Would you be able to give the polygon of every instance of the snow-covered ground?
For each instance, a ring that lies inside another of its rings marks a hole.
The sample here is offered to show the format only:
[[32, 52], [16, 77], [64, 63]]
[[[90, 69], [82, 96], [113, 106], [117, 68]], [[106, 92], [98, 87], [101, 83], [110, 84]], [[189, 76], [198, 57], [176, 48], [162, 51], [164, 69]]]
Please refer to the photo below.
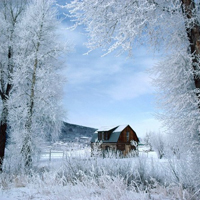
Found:
[[151, 199], [158, 200], [181, 199], [189, 199], [190, 194], [180, 186], [176, 185], [164, 185], [158, 182], [159, 179], [164, 179], [169, 172], [167, 168], [163, 169], [168, 164], [166, 159], [159, 160], [155, 152], [148, 152], [144, 149], [140, 149], [139, 157], [121, 158], [101, 158], [91, 157], [90, 148], [79, 149], [77, 148], [69, 149], [50, 147], [52, 148], [45, 148], [41, 154], [40, 158], [36, 164], [39, 169], [39, 171], [31, 173], [33, 174], [29, 176], [22, 174], [15, 175], [1, 174], [0, 177], [0, 200], [83, 200], [147, 200]]

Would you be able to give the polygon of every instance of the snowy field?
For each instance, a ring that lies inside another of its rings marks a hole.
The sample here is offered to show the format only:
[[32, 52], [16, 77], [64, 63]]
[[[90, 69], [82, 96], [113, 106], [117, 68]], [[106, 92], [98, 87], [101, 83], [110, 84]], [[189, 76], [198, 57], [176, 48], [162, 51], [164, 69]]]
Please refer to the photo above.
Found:
[[30, 175], [26, 175], [23, 173], [16, 175], [0, 174], [0, 200], [83, 200], [146, 200], [150, 199], [157, 200], [180, 199], [190, 199], [192, 195], [175, 182], [168, 183], [174, 179], [169, 176], [170, 170], [167, 159], [159, 160], [155, 152], [146, 152], [145, 149], [140, 149], [139, 157], [121, 158], [109, 157], [103, 158], [91, 157], [90, 148], [67, 150], [59, 148], [45, 148], [42, 153], [36, 164], [37, 169]]

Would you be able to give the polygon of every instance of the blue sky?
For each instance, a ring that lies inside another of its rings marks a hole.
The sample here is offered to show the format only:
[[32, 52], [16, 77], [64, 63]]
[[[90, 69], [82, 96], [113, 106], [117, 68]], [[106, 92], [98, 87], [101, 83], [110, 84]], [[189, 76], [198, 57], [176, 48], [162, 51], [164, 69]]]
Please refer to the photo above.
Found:
[[155, 91], [151, 84], [151, 79], [147, 70], [153, 66], [159, 59], [159, 58], [150, 52], [146, 51], [144, 47], [138, 47], [133, 50], [133, 58], [127, 58], [127, 54], [116, 57], [114, 52], [102, 58], [103, 52], [99, 49], [92, 52], [88, 55], [82, 55], [89, 50], [84, 45], [87, 39], [83, 28], [79, 28], [73, 31], [63, 29], [69, 25], [68, 20], [65, 20], [60, 31], [61, 31], [64, 40], [67, 40], [74, 45], [74, 51], [67, 56], [65, 62], [67, 66], [64, 71], [67, 81], [64, 89], [65, 93], [63, 101], [64, 106], [67, 111], [66, 119], [65, 120], [71, 123], [98, 128], [101, 126], [110, 126], [114, 125], [130, 124], [140, 137], [149, 131], [158, 131], [160, 128], [160, 122], [155, 119], [154, 115], [156, 111], [155, 108]]

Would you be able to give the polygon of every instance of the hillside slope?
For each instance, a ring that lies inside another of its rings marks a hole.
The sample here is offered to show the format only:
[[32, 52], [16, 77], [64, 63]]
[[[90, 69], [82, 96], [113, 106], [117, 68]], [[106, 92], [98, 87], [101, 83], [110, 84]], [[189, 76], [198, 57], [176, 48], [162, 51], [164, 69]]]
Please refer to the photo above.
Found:
[[59, 140], [65, 142], [87, 142], [85, 141], [89, 142], [93, 134], [97, 129], [89, 127], [82, 126], [74, 124], [69, 124], [71, 123], [64, 122], [63, 125], [61, 135], [59, 136]]

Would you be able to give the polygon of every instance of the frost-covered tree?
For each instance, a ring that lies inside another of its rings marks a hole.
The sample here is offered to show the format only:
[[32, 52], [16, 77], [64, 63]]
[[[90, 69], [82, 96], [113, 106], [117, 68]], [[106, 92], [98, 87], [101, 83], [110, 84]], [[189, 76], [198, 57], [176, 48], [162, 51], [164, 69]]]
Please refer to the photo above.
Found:
[[65, 45], [60, 41], [60, 37], [57, 30], [60, 28], [60, 23], [57, 17], [57, 12], [54, 0], [2, 0], [0, 3], [0, 52], [0, 111], [1, 113], [0, 118], [1, 122], [0, 127], [0, 170], [2, 170], [2, 162], [4, 157], [8, 131], [11, 145], [10, 145], [7, 153], [11, 155], [14, 151], [15, 157], [20, 159], [24, 167], [32, 167], [33, 156], [36, 151], [40, 141], [46, 136], [52, 139], [59, 134], [63, 110], [61, 109], [60, 98], [62, 91], [63, 80], [61, 73], [62, 64], [58, 60], [65, 50]]
[[11, 127], [11, 140], [15, 146], [15, 150], [21, 158], [25, 168], [29, 168], [32, 166], [33, 156], [40, 145], [40, 142], [48, 133], [52, 138], [59, 134], [62, 116], [63, 111], [62, 111], [60, 103], [60, 98], [62, 90], [63, 80], [60, 70], [62, 66], [58, 61], [58, 57], [62, 55], [65, 47], [59, 40], [58, 29], [60, 24], [57, 18], [57, 11], [54, 6], [54, 0], [33, 0], [27, 7], [24, 13], [22, 20], [17, 28], [19, 41], [18, 47], [14, 61], [18, 67], [13, 71], [13, 87], [8, 106], [9, 110], [9, 120]]
[[171, 55], [156, 65], [152, 71], [157, 72], [157, 77], [154, 82], [154, 83], [158, 88], [162, 92], [158, 101], [158, 105], [164, 110], [164, 114], [160, 114], [160, 118], [166, 126], [171, 129], [169, 132], [170, 144], [179, 144], [180, 146], [184, 146], [184, 148], [178, 148], [184, 153], [193, 148], [199, 147], [199, 129], [200, 115], [198, 107], [199, 103], [197, 96], [198, 91], [194, 84], [194, 76], [192, 66], [192, 56], [188, 55], [187, 51], [183, 51], [175, 52]]
[[16, 66], [13, 60], [14, 58], [14, 52], [16, 48], [17, 36], [16, 28], [20, 20], [24, 10], [28, 2], [27, 0], [1, 0], [0, 3], [0, 113], [0, 169], [1, 172], [1, 167], [4, 156], [8, 125], [8, 100], [9, 100], [13, 84], [12, 81], [12, 75], [14, 70]]
[[153, 132], [147, 132], [144, 138], [144, 143], [149, 146], [149, 150], [152, 151], [151, 137], [152, 133]]
[[81, 25], [85, 25], [90, 37], [87, 46], [92, 50], [101, 47], [107, 54], [117, 49], [119, 54], [127, 51], [131, 54], [136, 45], [145, 45], [146, 48], [149, 45], [156, 50], [161, 50], [166, 57], [163, 61], [156, 66], [155, 71], [158, 73], [155, 82], [159, 87], [160, 93], [159, 97], [162, 102], [162, 107], [165, 111], [162, 117], [163, 121], [167, 127], [173, 130], [173, 134], [177, 136], [189, 151], [191, 148], [199, 146], [200, 118], [200, 76], [199, 69], [200, 65], [199, 61], [200, 55], [200, 0], [139, 0], [114, 0], [110, 1], [94, 0], [74, 0], [66, 6], [68, 8], [72, 18], [75, 22], [74, 27]]
[[166, 140], [164, 135], [158, 132], [159, 133], [153, 132], [151, 132], [150, 135], [150, 141], [149, 141], [151, 144], [153, 148], [153, 149], [157, 154], [159, 159], [163, 159], [162, 158], [165, 154], [165, 150]]

